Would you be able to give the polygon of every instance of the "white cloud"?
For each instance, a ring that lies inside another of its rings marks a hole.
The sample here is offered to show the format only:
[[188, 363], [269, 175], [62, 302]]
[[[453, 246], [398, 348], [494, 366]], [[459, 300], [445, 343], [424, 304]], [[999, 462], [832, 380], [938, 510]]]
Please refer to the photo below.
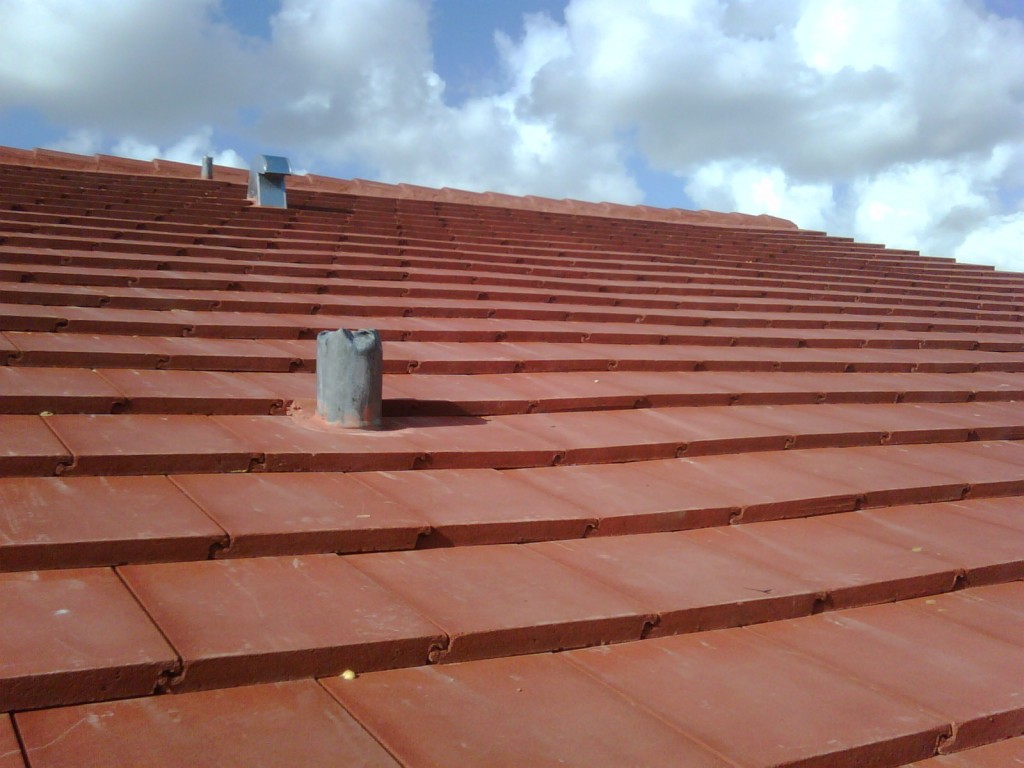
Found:
[[957, 235], [964, 225], [979, 224], [989, 212], [990, 203], [978, 188], [977, 176], [949, 161], [931, 161], [897, 166], [871, 177], [858, 180], [854, 186], [854, 231], [876, 241], [891, 244], [912, 243], [930, 252], [949, 253], [957, 244]]
[[103, 146], [103, 136], [97, 131], [86, 129], [75, 129], [61, 139], [51, 145], [51, 149], [77, 154], [90, 155], [100, 152]]
[[566, 31], [542, 14], [526, 18], [526, 34], [519, 44], [500, 34], [495, 41], [507, 79], [505, 89], [452, 107], [444, 101], [444, 83], [434, 71], [429, 44], [427, 5], [415, 0], [384, 0], [343, 4], [296, 0], [286, 3], [273, 25], [275, 46], [280, 57], [284, 92], [296, 94], [281, 110], [265, 109], [264, 129], [274, 141], [290, 140], [337, 161], [357, 161], [374, 166], [382, 180], [481, 190], [639, 202], [643, 195], [625, 166], [625, 149], [611, 136], [593, 138], [562, 131], [553, 116], [535, 113], [530, 103], [536, 74], [570, 54]]
[[198, 165], [205, 156], [212, 156], [216, 165], [240, 168], [248, 168], [248, 164], [234, 149], [215, 150], [212, 139], [213, 131], [209, 126], [185, 136], [176, 142], [163, 148], [137, 139], [131, 136], [124, 137], [114, 144], [111, 151], [114, 155], [143, 160], [149, 160], [153, 158], [161, 158], [177, 162]]
[[824, 229], [832, 216], [834, 207], [833, 190], [829, 184], [807, 184], [793, 183], [779, 167], [750, 166], [721, 160], [701, 167], [691, 176], [685, 187], [687, 194], [702, 207], [722, 211], [755, 211], [792, 220], [809, 229]]
[[1024, 250], [1013, 251], [1008, 237], [1015, 229], [1013, 212], [1007, 211], [1005, 197], [999, 191], [1011, 189], [1024, 162], [1024, 145], [1004, 144], [993, 147], [989, 153], [897, 165], [876, 174], [859, 178], [854, 182], [850, 197], [851, 221], [833, 223], [835, 229], [844, 226], [857, 237], [898, 247], [913, 248], [934, 255], [954, 255], [978, 263], [997, 264], [1002, 267], [1024, 271]]
[[991, 264], [1001, 269], [1024, 271], [1024, 211], [1012, 215], [990, 217], [979, 227], [972, 230], [952, 254], [959, 260], [970, 263]]
[[888, 2], [866, 4], [855, 0], [812, 0], [806, 4], [794, 31], [794, 36], [800, 56], [807, 64], [820, 72], [834, 75], [846, 67], [861, 72], [878, 68], [893, 70], [898, 69], [906, 44], [906, 30], [901, 28], [909, 16], [905, 10], [913, 3], [915, 16], [920, 20], [922, 12], [932, 16], [941, 16], [943, 12], [935, 3], [922, 4], [912, 0], [902, 0], [904, 7]]
[[259, 79], [253, 75], [250, 48], [229, 28], [213, 20], [217, 0], [34, 0], [0, 0], [0, 105], [14, 104], [36, 108], [51, 120], [109, 133], [132, 132], [166, 141], [191, 128], [197, 119], [207, 123], [230, 118], [232, 109], [242, 100], [252, 98]]
[[448, 102], [430, 50], [430, 0], [283, 0], [267, 41], [247, 38], [223, 24], [217, 0], [0, 0], [0, 106], [25, 106], [68, 128], [62, 148], [143, 156], [156, 153], [191, 162], [212, 151], [225, 164], [243, 164], [241, 156], [213, 141], [289, 154], [294, 164], [320, 172], [357, 164], [382, 180], [633, 203], [644, 198], [629, 158], [639, 156], [702, 207], [781, 215], [806, 226], [943, 255], [997, 259], [1024, 268], [1012, 259], [1024, 170], [1024, 24], [986, 14], [978, 0], [867, 2], [863, 0], [796, 0], [784, 3], [732, 0], [570, 0], [561, 24], [542, 14], [527, 16], [520, 36], [494, 36], [504, 80], [456, 105]]
[[979, 17], [965, 2], [918, 0], [884, 3], [847, 0], [808, 0], [804, 3], [759, 3], [760, 16], [743, 0], [693, 0], [668, 3], [640, 0], [626, 4], [611, 0], [574, 0], [565, 13], [574, 53], [562, 66], [545, 70], [534, 95], [539, 108], [559, 116], [562, 124], [576, 131], [635, 130], [640, 147], [657, 168], [683, 173], [710, 161], [739, 158], [779, 166], [810, 180], [878, 171], [894, 163], [981, 149], [995, 142], [1022, 135], [1021, 97], [1024, 92], [1024, 60], [1018, 54], [1024, 43], [1022, 25]]
[[931, 255], [952, 255], [964, 260], [1024, 271], [1024, 212], [1004, 212], [999, 190], [1013, 184], [1024, 161], [1024, 149], [1001, 144], [985, 156], [898, 164], [877, 173], [855, 177], [848, 184], [800, 183], [780, 168], [735, 162], [716, 162], [701, 167], [687, 180], [686, 193], [702, 208], [767, 213], [791, 219], [804, 228], [819, 229], [893, 247], [915, 249]]

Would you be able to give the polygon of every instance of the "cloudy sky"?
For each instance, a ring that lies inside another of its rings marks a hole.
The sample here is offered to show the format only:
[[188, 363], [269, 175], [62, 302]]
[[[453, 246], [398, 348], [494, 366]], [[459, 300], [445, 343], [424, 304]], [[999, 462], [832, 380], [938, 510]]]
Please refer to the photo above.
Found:
[[779, 215], [803, 227], [1024, 271], [1024, 0], [0, 0], [0, 144], [198, 162], [203, 154], [243, 167], [258, 152], [288, 155], [294, 167], [322, 174], [515, 193]]

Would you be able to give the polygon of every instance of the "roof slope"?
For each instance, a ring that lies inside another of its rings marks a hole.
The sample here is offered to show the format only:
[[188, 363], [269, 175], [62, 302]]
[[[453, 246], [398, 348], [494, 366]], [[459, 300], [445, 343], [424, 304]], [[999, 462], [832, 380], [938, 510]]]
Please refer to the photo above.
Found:
[[[0, 768], [95, 765], [429, 765], [990, 766], [1024, 758], [1024, 277], [795, 229], [776, 220], [497, 197], [307, 178], [293, 184], [288, 211], [251, 207], [236, 174], [205, 182], [172, 165], [5, 150], [0, 155]], [[316, 333], [339, 328], [377, 327], [385, 340], [385, 428], [377, 433], [332, 429], [313, 419]]]

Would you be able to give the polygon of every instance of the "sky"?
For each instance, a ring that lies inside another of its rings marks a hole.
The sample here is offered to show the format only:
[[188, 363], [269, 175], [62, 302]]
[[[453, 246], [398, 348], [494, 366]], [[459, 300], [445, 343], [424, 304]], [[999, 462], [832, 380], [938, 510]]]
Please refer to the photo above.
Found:
[[802, 227], [1024, 272], [1024, 0], [258, 0], [0, 0], [0, 145], [197, 162], [208, 153], [219, 163], [244, 167], [259, 153], [287, 156], [298, 171], [430, 186], [782, 216]]

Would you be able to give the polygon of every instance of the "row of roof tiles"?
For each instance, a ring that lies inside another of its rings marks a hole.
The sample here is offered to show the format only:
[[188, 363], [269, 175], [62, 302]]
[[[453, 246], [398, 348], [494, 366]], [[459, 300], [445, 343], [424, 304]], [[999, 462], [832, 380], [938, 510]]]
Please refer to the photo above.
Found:
[[[388, 373], [383, 377], [384, 413], [388, 416], [471, 416], [652, 407], [803, 404], [818, 403], [908, 403], [1018, 401], [1024, 396], [1024, 377], [1014, 373], [998, 372], [933, 374], [917, 373], [799, 373], [721, 372], [617, 371], [477, 374], [468, 388], [463, 377], [440, 374], [422, 377]], [[12, 365], [0, 366], [0, 379], [5, 395], [0, 404], [0, 414], [71, 413], [129, 413], [231, 415], [277, 414], [315, 399], [315, 376], [295, 373], [250, 373], [190, 370], [38, 367]]]
[[7, 475], [119, 475], [246, 471], [339, 471], [462, 468], [513, 468], [663, 459], [673, 457], [828, 447], [1021, 439], [1024, 434], [1024, 411], [1013, 402], [856, 404], [705, 406], [695, 412], [685, 407], [493, 416], [392, 417], [385, 430], [374, 432], [340, 432], [301, 412], [286, 420], [276, 416], [210, 416], [134, 414], [63, 414], [36, 416], [0, 416], [6, 444], [0, 464]]
[[[675, 764], [719, 766], [790, 765], [897, 765], [927, 758], [939, 747], [960, 750], [983, 746], [980, 758], [940, 759], [936, 765], [1010, 765], [1022, 755], [1021, 738], [987, 746], [1019, 732], [1020, 637], [1024, 634], [1024, 595], [1018, 583], [796, 619], [561, 653], [395, 670], [348, 679], [340, 676], [267, 685], [21, 713], [15, 716], [21, 743], [32, 766], [106, 764], [113, 754], [126, 764], [333, 764], [340, 757], [360, 765], [437, 765], [459, 759], [479, 765], [648, 765]], [[391, 613], [393, 626], [417, 626], [423, 620]], [[6, 760], [16, 766], [21, 752], [8, 734]], [[401, 641], [392, 641], [392, 653], [403, 653]], [[293, 571], [313, 568], [303, 561]], [[337, 588], [333, 577], [323, 586]]]
[[[1019, 495], [1024, 487], [1024, 448], [1010, 440], [962, 444], [820, 449], [602, 465], [498, 471], [491, 469], [420, 470], [416, 472], [260, 473], [0, 479], [0, 498], [5, 508], [0, 524], [0, 570], [111, 565], [120, 563], [306, 553], [375, 551], [430, 546], [504, 543], [670, 531], [816, 515], [910, 503], [926, 503]], [[729, 486], [729, 477], [745, 478], [741, 486]]]
[[821, 518], [666, 533], [496, 546], [471, 546], [347, 556], [309, 555], [119, 566], [116, 574], [105, 569], [30, 571], [0, 577], [0, 604], [13, 618], [2, 646], [8, 669], [0, 684], [0, 698], [13, 710], [147, 694], [154, 689], [192, 690], [402, 667], [584, 647], [788, 619], [838, 609], [944, 593], [958, 587], [1000, 583], [1024, 577], [1024, 530], [1004, 499], [834, 514]]

